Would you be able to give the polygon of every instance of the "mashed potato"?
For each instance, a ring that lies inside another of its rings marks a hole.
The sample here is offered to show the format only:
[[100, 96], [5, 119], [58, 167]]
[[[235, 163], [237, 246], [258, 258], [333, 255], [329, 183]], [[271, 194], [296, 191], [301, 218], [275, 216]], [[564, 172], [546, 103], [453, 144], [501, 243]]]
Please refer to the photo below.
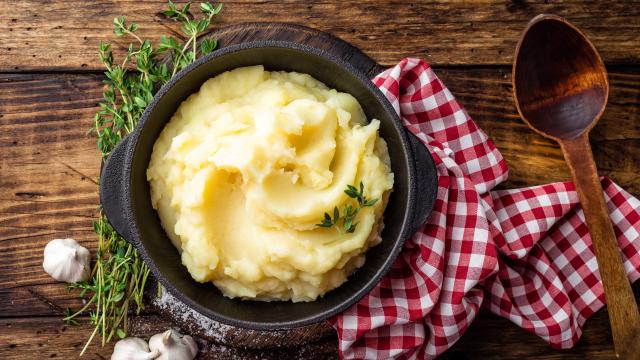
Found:
[[[351, 272], [363, 264], [365, 250], [380, 241], [381, 219], [388, 194], [393, 184], [386, 144], [378, 135], [379, 120], [368, 123], [360, 106], [351, 95], [327, 88], [324, 84], [305, 74], [267, 71], [261, 66], [234, 69], [206, 81], [198, 91], [182, 103], [155, 143], [147, 174], [151, 189], [152, 202], [170, 239], [181, 253], [182, 262], [197, 282], [212, 282], [227, 296], [247, 299], [311, 301], [343, 283]], [[364, 183], [366, 198], [382, 200], [369, 207], [363, 207], [356, 219], [358, 225], [353, 233], [345, 232], [341, 223], [328, 228], [318, 227], [326, 212], [333, 214], [334, 206], [342, 210], [348, 203], [356, 207], [357, 202], [344, 193], [346, 186]]]

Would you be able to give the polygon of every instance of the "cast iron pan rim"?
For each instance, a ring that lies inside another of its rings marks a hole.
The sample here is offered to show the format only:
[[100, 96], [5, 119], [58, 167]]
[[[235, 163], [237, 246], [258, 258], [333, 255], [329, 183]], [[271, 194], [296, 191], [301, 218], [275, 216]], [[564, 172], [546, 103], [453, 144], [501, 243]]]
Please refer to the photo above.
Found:
[[[233, 326], [255, 330], [282, 330], [300, 327], [320, 322], [340, 313], [356, 303], [373, 289], [388, 271], [402, 249], [405, 241], [412, 234], [408, 234], [411, 225], [412, 215], [416, 207], [417, 195], [417, 186], [416, 171], [412, 152], [407, 133], [397, 113], [387, 99], [371, 80], [350, 64], [337, 57], [322, 50], [302, 44], [285, 41], [272, 41], [268, 40], [248, 42], [236, 45], [231, 45], [215, 51], [201, 58], [179, 72], [157, 92], [152, 101], [144, 112], [134, 131], [129, 135], [123, 171], [123, 179], [127, 182], [123, 188], [123, 194], [125, 201], [125, 209], [131, 222], [128, 227], [135, 230], [130, 233], [133, 244], [141, 254], [144, 261], [151, 269], [153, 273], [169, 293], [193, 309], [211, 319]], [[377, 269], [375, 273], [366, 284], [343, 301], [337, 306], [317, 314], [296, 320], [277, 322], [258, 322], [234, 319], [216, 312], [192, 300], [176, 288], [167, 280], [151, 258], [139, 238], [139, 233], [135, 221], [135, 212], [132, 207], [130, 192], [132, 164], [134, 152], [140, 133], [156, 105], [172, 88], [175, 84], [183, 79], [186, 75], [200, 66], [214, 59], [228, 54], [254, 48], [282, 48], [311, 54], [335, 63], [346, 70], [352, 75], [373, 94], [393, 120], [393, 125], [400, 137], [400, 141], [406, 155], [404, 160], [408, 170], [408, 194], [401, 229], [393, 247], [382, 266]]]

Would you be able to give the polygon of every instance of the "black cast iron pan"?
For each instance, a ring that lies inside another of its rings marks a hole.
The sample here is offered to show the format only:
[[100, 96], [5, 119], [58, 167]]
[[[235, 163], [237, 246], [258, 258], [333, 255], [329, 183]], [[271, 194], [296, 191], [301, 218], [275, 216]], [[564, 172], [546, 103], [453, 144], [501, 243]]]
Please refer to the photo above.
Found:
[[[230, 325], [258, 330], [272, 330], [298, 327], [327, 319], [351, 306], [371, 290], [389, 269], [400, 251], [405, 240], [419, 228], [431, 211], [436, 197], [437, 177], [433, 160], [425, 147], [412, 135], [405, 130], [397, 114], [383, 95], [368, 78], [348, 63], [321, 50], [297, 43], [278, 41], [256, 41], [226, 47], [200, 59], [179, 73], [157, 93], [133, 132], [116, 147], [106, 162], [102, 174], [100, 197], [105, 213], [116, 231], [135, 246], [162, 285], [181, 301], [210, 318]], [[225, 71], [239, 67], [262, 64], [268, 70], [294, 71], [309, 74], [332, 88], [352, 94], [360, 103], [368, 119], [376, 118], [381, 121], [380, 135], [385, 139], [388, 145], [395, 182], [384, 216], [385, 228], [382, 234], [382, 243], [367, 251], [365, 264], [349, 277], [348, 281], [322, 298], [309, 303], [243, 301], [225, 298], [212, 284], [202, 284], [195, 282], [181, 263], [180, 257], [162, 228], [156, 212], [151, 206], [149, 186], [146, 180], [146, 171], [156, 138], [182, 101], [199, 89], [203, 82]]]

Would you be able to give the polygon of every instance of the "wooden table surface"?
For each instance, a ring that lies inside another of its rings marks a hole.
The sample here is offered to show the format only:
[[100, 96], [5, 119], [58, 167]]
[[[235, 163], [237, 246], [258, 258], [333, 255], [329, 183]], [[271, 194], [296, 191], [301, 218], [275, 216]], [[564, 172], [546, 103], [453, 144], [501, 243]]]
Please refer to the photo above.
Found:
[[[63, 308], [79, 308], [80, 299], [41, 271], [43, 245], [53, 238], [74, 237], [93, 251], [97, 240], [90, 226], [99, 202], [96, 181], [101, 161], [93, 138], [86, 134], [101, 97], [102, 68], [96, 55], [99, 40], [113, 40], [111, 21], [117, 15], [127, 15], [128, 20], [139, 23], [140, 35], [157, 40], [161, 34], [177, 32], [176, 25], [157, 16], [165, 1], [2, 1], [0, 5], [0, 359], [76, 358], [92, 328], [84, 320], [79, 327], [65, 326], [61, 320]], [[611, 177], [636, 196], [640, 195], [640, 3], [628, 1], [579, 2], [529, 1], [418, 2], [362, 0], [349, 5], [341, 0], [303, 1], [261, 1], [227, 0], [215, 27], [264, 20], [298, 23], [324, 30], [356, 45], [382, 65], [391, 65], [406, 56], [425, 57], [479, 125], [491, 136], [510, 166], [510, 179], [501, 187], [510, 188], [569, 179], [568, 170], [557, 145], [530, 131], [518, 117], [511, 94], [511, 62], [517, 38], [529, 19], [540, 13], [554, 13], [565, 17], [587, 32], [607, 63], [611, 85], [610, 101], [603, 118], [592, 134], [592, 144], [601, 174]], [[585, 324], [583, 338], [573, 350], [555, 351], [542, 340], [491, 314], [482, 313], [463, 337], [443, 358], [491, 359], [516, 358], [614, 359], [606, 310], [599, 312]], [[211, 344], [211, 358], [253, 358], [276, 356], [327, 358], [336, 355], [334, 338], [317, 345], [324, 351], [303, 353], [286, 350], [260, 351], [232, 349], [220, 344]], [[135, 319], [140, 325], [139, 335], [146, 336], [170, 324], [151, 312]], [[108, 358], [112, 349], [93, 344], [84, 358]], [[115, 40], [115, 46], [121, 54], [125, 41]]]

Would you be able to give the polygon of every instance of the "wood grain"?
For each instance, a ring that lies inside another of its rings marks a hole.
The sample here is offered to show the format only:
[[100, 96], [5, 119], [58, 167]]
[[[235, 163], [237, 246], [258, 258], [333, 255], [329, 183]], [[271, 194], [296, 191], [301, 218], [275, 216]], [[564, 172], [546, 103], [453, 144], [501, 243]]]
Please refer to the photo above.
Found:
[[[72, 359], [77, 358], [93, 328], [87, 324], [87, 318], [81, 319], [80, 325], [76, 326], [65, 325], [59, 318], [45, 317], [33, 317], [31, 318], [9, 319], [0, 319], [0, 358], [8, 360], [57, 358], [64, 359]], [[196, 337], [200, 352], [198, 359], [206, 360], [233, 359], [253, 360], [262, 359], [283, 359], [287, 358], [298, 359], [302, 358], [311, 360], [336, 359], [336, 339], [333, 337], [309, 344], [303, 348], [296, 347], [275, 349], [248, 350], [233, 348], [201, 339]], [[147, 340], [150, 336], [168, 329], [172, 324], [158, 316], [148, 315], [134, 318], [131, 325], [131, 335], [143, 338]], [[98, 342], [94, 342], [87, 350], [82, 359], [109, 359], [113, 348], [113, 343], [109, 343], [105, 347], [101, 347]]]
[[[357, 46], [383, 65], [390, 65], [406, 55], [426, 58], [434, 65], [510, 64], [518, 36], [530, 18], [538, 13], [553, 13], [566, 17], [584, 30], [591, 37], [608, 64], [635, 64], [640, 58], [640, 39], [637, 35], [640, 31], [640, 5], [635, 1], [565, 2], [484, 0], [468, 2], [412, 1], [384, 1], [366, 0], [346, 3], [340, 0], [324, 0], [316, 1], [226, 0], [223, 12], [215, 21], [218, 26], [260, 21], [275, 21], [304, 24], [333, 34]], [[0, 71], [102, 70], [95, 53], [99, 40], [115, 39], [111, 31], [113, 17], [124, 15], [140, 25], [140, 35], [158, 40], [160, 34], [177, 33], [177, 25], [156, 15], [164, 6], [165, 0], [140, 1], [136, 0], [94, 1], [73, 0], [69, 1], [10, 0], [0, 2], [0, 46]], [[116, 40], [122, 51], [124, 42]]]
[[618, 244], [610, 218], [608, 209], [601, 184], [589, 144], [588, 133], [576, 139], [560, 141], [573, 178], [595, 252], [599, 272], [604, 289], [607, 306], [616, 353], [621, 360], [638, 359], [639, 354], [627, 353], [627, 348], [636, 340], [636, 336], [640, 330], [640, 313], [626, 273], [623, 265]]
[[535, 335], [525, 332], [507, 320], [482, 311], [462, 338], [447, 352], [441, 358], [445, 360], [477, 359], [510, 359], [583, 360], [587, 359], [608, 360], [616, 359], [611, 342], [611, 336], [606, 309], [597, 313], [585, 324], [582, 338], [572, 350], [554, 350], [548, 344]]
[[[109, 31], [113, 17], [127, 12], [133, 21], [139, 22], [143, 36], [157, 38], [159, 34], [175, 31], [175, 25], [153, 15], [165, 1], [59, 2], [11, 1], [0, 4], [0, 73], [0, 102], [0, 319], [0, 358], [11, 359], [57, 357], [74, 359], [92, 329], [87, 324], [65, 331], [59, 316], [65, 307], [79, 308], [80, 301], [41, 271], [42, 249], [47, 241], [56, 237], [74, 237], [94, 251], [95, 238], [90, 227], [98, 201], [94, 180], [98, 175], [100, 159], [93, 139], [85, 135], [101, 95], [101, 69], [94, 55], [98, 40], [114, 38]], [[312, 2], [292, 1], [286, 2], [241, 0], [226, 2], [219, 26], [267, 20], [302, 23], [326, 30], [359, 46], [386, 66], [408, 55], [423, 56], [436, 65], [436, 72], [498, 146], [510, 166], [510, 179], [500, 187], [510, 188], [570, 179], [559, 148], [553, 143], [529, 131], [518, 118], [511, 93], [509, 64], [518, 34], [532, 15], [542, 11], [564, 14], [587, 31], [609, 63], [612, 88], [609, 107], [591, 139], [600, 172], [609, 176], [636, 195], [640, 194], [640, 126], [640, 69], [628, 65], [638, 63], [638, 5], [630, 2], [603, 2], [594, 4], [490, 1], [443, 3], [382, 2], [369, 0], [346, 6], [336, 0]], [[574, 350], [559, 352], [534, 335], [528, 334], [506, 320], [483, 312], [445, 358], [491, 359], [524, 357], [581, 359], [586, 358], [613, 359], [606, 311], [601, 311], [587, 322], [582, 340]], [[227, 346], [245, 341], [233, 334], [217, 342], [199, 340], [209, 359], [296, 358], [336, 358], [335, 337], [297, 349], [269, 349], [250, 350]], [[147, 336], [171, 325], [164, 319], [149, 314], [134, 318], [134, 335]], [[108, 358], [112, 348], [93, 346], [90, 358]], [[243, 38], [223, 35], [234, 28], [224, 28], [215, 34], [237, 42]], [[115, 40], [120, 50], [126, 42]]]
[[227, 26], [210, 32], [207, 36], [217, 39], [219, 46], [222, 47], [254, 41], [265, 40], [277, 40], [298, 43], [303, 43], [309, 46], [320, 49], [341, 59], [371, 78], [383, 71], [385, 67], [378, 64], [370, 57], [357, 48], [347, 42], [325, 32], [296, 24], [272, 22], [259, 22]]
[[67, 307], [76, 307], [81, 304], [75, 297], [45, 274], [41, 267], [43, 246], [53, 238], [72, 237], [94, 251], [96, 241], [90, 226], [98, 203], [96, 180], [98, 175], [100, 160], [95, 141], [85, 134], [92, 123], [92, 113], [100, 95], [100, 77], [92, 75], [57, 75], [53, 77], [38, 75], [0, 75], [0, 300], [0, 308], [3, 316], [22, 316], [59, 313]]
[[[554, 350], [546, 343], [535, 335], [526, 333], [507, 320], [482, 311], [465, 335], [441, 358], [449, 360], [472, 359], [476, 360], [529, 358], [536, 359], [556, 359], [573, 360], [594, 359], [603, 360], [616, 359], [609, 340], [611, 336], [608, 324], [606, 311], [597, 312], [585, 325], [583, 337], [574, 349], [563, 351]], [[54, 358], [69, 359], [76, 358], [92, 329], [83, 318], [79, 326], [67, 326], [57, 317], [28, 317], [30, 318], [0, 319], [0, 358], [9, 360], [30, 358], [37, 359]], [[200, 347], [206, 355], [198, 359], [262, 359], [267, 358], [282, 359], [286, 358], [299, 359], [336, 359], [336, 345], [335, 338], [330, 338], [314, 343], [304, 350], [295, 348], [248, 350], [237, 349], [196, 338]], [[133, 336], [147, 338], [151, 335], [167, 329], [171, 324], [159, 316], [148, 315], [133, 318], [131, 328]], [[97, 343], [91, 346], [83, 359], [108, 359], [111, 353], [113, 343], [102, 348]], [[491, 334], [496, 337], [488, 339]]]

